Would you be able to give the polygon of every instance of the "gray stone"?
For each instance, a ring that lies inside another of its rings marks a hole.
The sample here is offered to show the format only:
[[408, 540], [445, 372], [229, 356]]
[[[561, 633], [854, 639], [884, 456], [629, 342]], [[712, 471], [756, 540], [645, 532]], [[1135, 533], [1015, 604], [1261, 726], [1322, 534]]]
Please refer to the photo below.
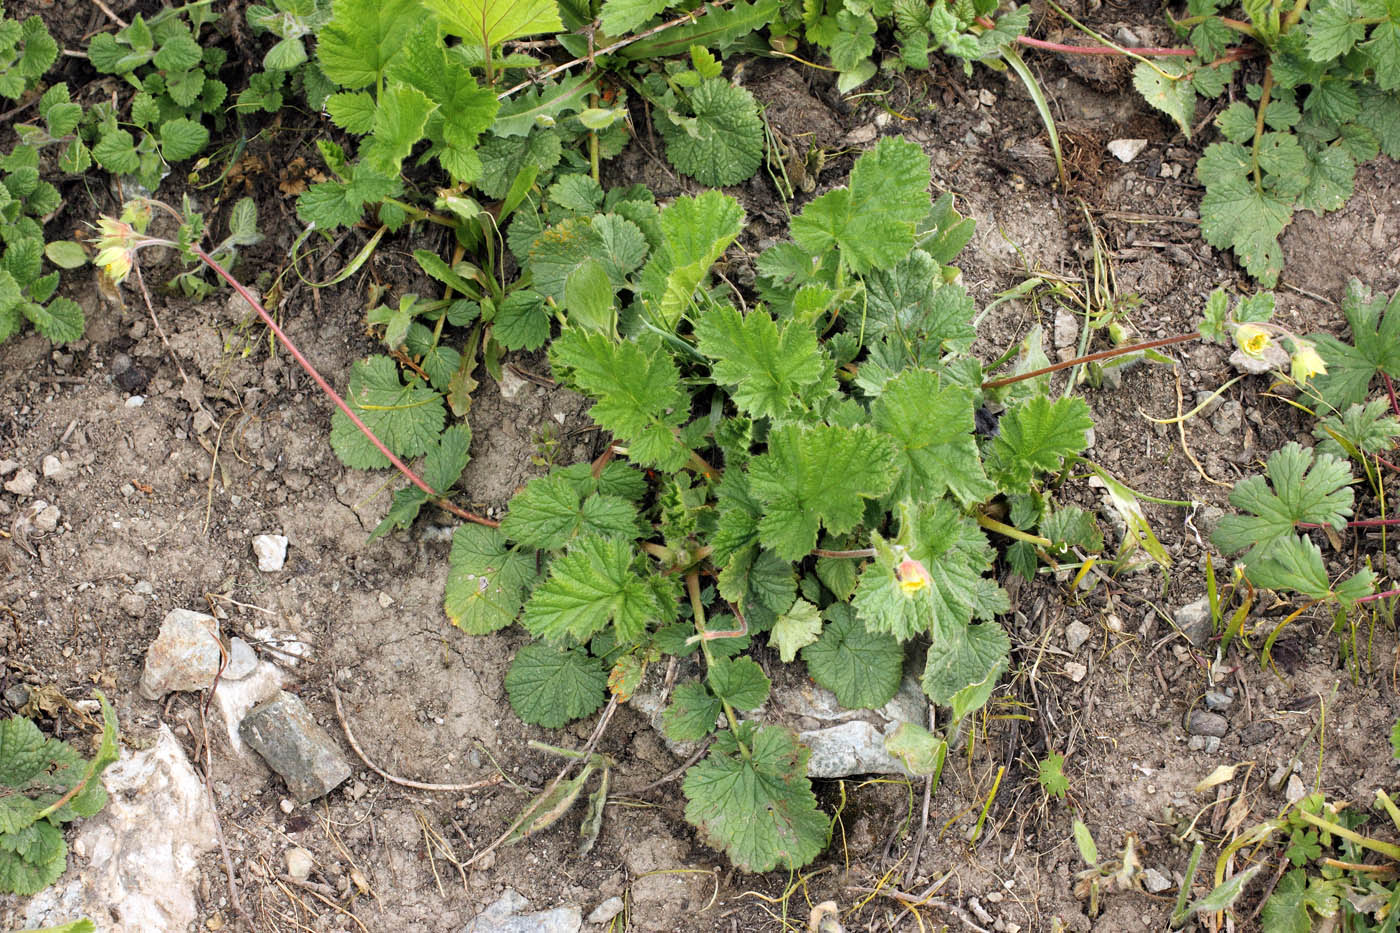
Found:
[[1298, 774], [1294, 773], [1289, 776], [1285, 792], [1285, 798], [1289, 804], [1295, 804], [1302, 800], [1307, 794], [1307, 788]]
[[1192, 711], [1188, 714], [1185, 726], [1188, 733], [1192, 735], [1223, 737], [1228, 731], [1228, 720], [1223, 716], [1217, 713], [1197, 709]]
[[1211, 423], [1216, 432], [1223, 436], [1235, 436], [1242, 430], [1244, 419], [1244, 411], [1243, 406], [1238, 400], [1229, 400], [1222, 403], [1218, 410], [1211, 417]]
[[885, 750], [885, 734], [867, 721], [854, 720], [830, 727], [799, 733], [800, 740], [812, 750], [808, 765], [808, 776], [814, 778], [834, 778], [867, 773], [907, 773], [897, 760]]
[[600, 903], [586, 918], [588, 923], [598, 925], [606, 924], [619, 914], [624, 909], [624, 903], [621, 897], [613, 896]]
[[37, 477], [33, 472], [27, 469], [22, 469], [15, 473], [14, 477], [3, 484], [5, 490], [19, 496], [26, 497], [32, 494], [37, 484]]
[[1198, 390], [1195, 395], [1195, 406], [1198, 410], [1197, 415], [1203, 417], [1209, 417], [1220, 407], [1224, 400], [1222, 395], [1205, 390]]
[[[33, 519], [33, 524], [36, 531], [45, 534], [53, 533], [57, 528], [61, 514], [58, 506], [46, 503], [42, 500], [36, 500], [33, 506], [37, 511]], [[37, 507], [42, 505], [42, 509]]]
[[1064, 670], [1066, 675], [1072, 682], [1077, 683], [1081, 682], [1087, 674], [1087, 666], [1081, 662], [1073, 661], [1067, 661], [1064, 665]]
[[141, 694], [149, 700], [158, 700], [170, 691], [196, 691], [206, 689], [213, 684], [218, 672], [222, 654], [218, 636], [218, 621], [211, 616], [183, 609], [174, 609], [165, 616], [158, 636], [148, 649], [143, 674], [139, 687]]
[[1208, 709], [1217, 712], [1227, 709], [1233, 702], [1234, 697], [1227, 693], [1219, 691], [1207, 691], [1204, 695], [1203, 701]]
[[6, 476], [20, 468], [19, 462], [11, 459], [0, 460], [0, 477]]
[[224, 679], [233, 680], [241, 680], [252, 674], [258, 665], [258, 659], [252, 648], [242, 638], [232, 637], [229, 642], [229, 659], [222, 675]]
[[1159, 894], [1172, 887], [1172, 881], [1158, 870], [1150, 867], [1143, 871], [1142, 879], [1145, 889], [1152, 894]]
[[303, 803], [323, 796], [349, 777], [351, 770], [346, 759], [329, 735], [313, 718], [299, 697], [280, 690], [275, 696], [257, 706], [244, 718], [239, 727], [239, 734], [244, 742], [263, 757], [271, 768], [283, 777], [291, 794]]
[[1074, 621], [1065, 626], [1066, 647], [1071, 653], [1076, 652], [1092, 636], [1092, 629], [1087, 625], [1078, 621]]
[[258, 562], [258, 569], [263, 572], [275, 572], [281, 570], [285, 563], [288, 541], [285, 535], [259, 534], [252, 539], [251, 545]]
[[1053, 325], [1053, 338], [1054, 346], [1058, 348], [1067, 348], [1075, 345], [1079, 335], [1080, 323], [1077, 316], [1064, 308], [1056, 309]]
[[12, 709], [18, 710], [29, 702], [29, 691], [25, 686], [18, 684], [13, 684], [5, 689], [3, 696], [6, 702]]
[[118, 598], [118, 605], [129, 617], [138, 618], [145, 614], [146, 608], [146, 602], [140, 594], [132, 593], [126, 593]]
[[108, 803], [96, 816], [81, 822], [72, 844], [70, 869], [60, 882], [34, 896], [25, 908], [24, 925], [37, 928], [68, 921], [84, 914], [93, 920], [98, 930], [120, 933], [143, 931], [181, 931], [192, 928], [200, 918], [194, 891], [201, 857], [216, 846], [217, 832], [211, 798], [172, 733], [162, 723], [154, 745], [142, 751], [124, 749], [119, 760], [101, 774], [109, 793]]
[[271, 662], [261, 661], [252, 674], [242, 679], [221, 678], [213, 694], [214, 703], [225, 725], [230, 745], [239, 756], [247, 755], [248, 750], [239, 733], [239, 725], [253, 707], [275, 696], [283, 686], [285, 676], [281, 668]]
[[562, 907], [551, 910], [528, 913], [523, 912], [528, 906], [528, 901], [513, 889], [507, 888], [500, 898], [475, 917], [462, 929], [460, 933], [578, 933], [582, 926], [581, 912], [576, 908]]
[[1174, 620], [1177, 626], [1196, 648], [1205, 648], [1214, 636], [1214, 626], [1211, 616], [1208, 597], [1204, 597], [1196, 601], [1178, 608], [1174, 614]]

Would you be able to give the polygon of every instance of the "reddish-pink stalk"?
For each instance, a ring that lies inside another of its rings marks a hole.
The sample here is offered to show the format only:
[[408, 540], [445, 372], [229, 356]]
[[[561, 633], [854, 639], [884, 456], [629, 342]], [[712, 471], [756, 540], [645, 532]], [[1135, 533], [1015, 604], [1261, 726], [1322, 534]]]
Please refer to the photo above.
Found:
[[[1120, 50], [1105, 46], [1075, 46], [1038, 39], [1022, 35], [1015, 38], [1018, 43], [1030, 47], [1059, 53], [1085, 55], [1123, 55]], [[1132, 48], [1130, 52], [1147, 57], [1168, 57], [1172, 56], [1189, 57], [1197, 54], [1194, 49], [1174, 48], [1148, 48]]]
[[1396, 588], [1356, 599], [1356, 603], [1364, 603], [1393, 597], [1400, 596], [1400, 588]]
[[1400, 400], [1397, 400], [1397, 394], [1393, 383], [1388, 373], [1382, 371], [1381, 373], [1387, 389], [1393, 410], [1397, 416], [1400, 416]]
[[[1371, 519], [1350, 521], [1346, 523], [1344, 527], [1353, 528], [1387, 527], [1400, 525], [1400, 518], [1393, 519]], [[1310, 529], [1333, 527], [1327, 524], [1298, 522], [1295, 527]]]
[[1134, 352], [1178, 344], [1200, 339], [1199, 333], [1193, 332], [1106, 350], [1078, 357], [1025, 373], [983, 382], [980, 388], [985, 389], [997, 388], [1082, 364], [1125, 355]]
[[475, 514], [459, 507], [444, 498], [392, 452], [356, 414], [301, 352], [252, 293], [199, 246], [192, 246], [191, 251], [222, 278], [246, 301], [252, 306], [265, 324], [318, 386], [376, 447], [400, 473], [448, 511], [464, 520], [490, 527], [499, 527], [499, 522]]

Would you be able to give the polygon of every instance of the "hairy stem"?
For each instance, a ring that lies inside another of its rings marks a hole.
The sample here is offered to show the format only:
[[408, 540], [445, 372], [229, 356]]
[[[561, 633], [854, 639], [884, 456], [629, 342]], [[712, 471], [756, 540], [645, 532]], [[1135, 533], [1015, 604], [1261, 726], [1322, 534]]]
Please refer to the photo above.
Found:
[[1126, 355], [1130, 353], [1183, 343], [1200, 339], [1199, 333], [1192, 332], [1097, 352], [1065, 361], [1025, 373], [983, 382], [981, 386], [983, 390], [997, 388], [1075, 366], [1087, 362], [1092, 362]]
[[1029, 533], [999, 521], [979, 512], [975, 516], [977, 523], [982, 527], [1007, 537], [1031, 543], [1046, 548], [1053, 546], [1053, 541], [1045, 537]]
[[[364, 423], [301, 352], [252, 293], [198, 245], [191, 247], [191, 252], [222, 278], [246, 301], [250, 304], [265, 324], [318, 386], [357, 427], [406, 479], [426, 493], [435, 502], [449, 512], [466, 521], [493, 527], [499, 527], [498, 522], [465, 510], [446, 499], [424, 481], [389, 449]], [[178, 245], [167, 240], [169, 246]]]
[[[707, 670], [713, 665], [714, 659], [706, 635], [704, 606], [701, 596], [698, 571], [692, 569], [686, 574], [685, 582], [692, 609], [693, 619], [697, 632], [701, 636], [700, 643], [706, 662]], [[743, 742], [738, 740], [738, 718], [729, 702], [721, 697], [721, 701], [726, 718], [741, 753], [745, 759], [751, 758], [751, 752]]]
[[1251, 152], [1251, 171], [1256, 189], [1260, 189], [1262, 185], [1262, 179], [1258, 156], [1259, 145], [1264, 131], [1266, 111], [1269, 105], [1273, 81], [1272, 66], [1266, 67], [1259, 104], [1257, 109], [1255, 131]]

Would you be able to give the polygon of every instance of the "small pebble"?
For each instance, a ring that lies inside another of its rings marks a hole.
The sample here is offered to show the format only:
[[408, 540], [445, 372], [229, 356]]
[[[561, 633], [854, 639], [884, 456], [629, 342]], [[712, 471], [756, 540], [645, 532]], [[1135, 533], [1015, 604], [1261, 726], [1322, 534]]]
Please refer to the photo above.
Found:
[[1214, 634], [1214, 627], [1211, 617], [1208, 598], [1204, 598], [1180, 607], [1174, 614], [1174, 620], [1177, 626], [1197, 648], [1203, 648], [1209, 644]]
[[29, 700], [29, 692], [27, 688], [19, 684], [13, 684], [5, 690], [3, 695], [6, 703], [10, 705], [12, 709], [17, 710], [27, 704]]
[[144, 405], [145, 399], [142, 395], [133, 395], [126, 400], [125, 407], [132, 409], [138, 408]]
[[0, 476], [6, 476], [18, 469], [20, 465], [19, 462], [11, 459], [0, 460]]
[[607, 924], [623, 911], [624, 903], [621, 897], [615, 896], [607, 899], [600, 903], [586, 918], [588, 923], [600, 925]]
[[293, 812], [295, 805], [293, 801], [287, 798], [282, 798], [279, 803], [279, 807], [283, 813], [289, 815]]
[[1123, 163], [1129, 163], [1139, 155], [1148, 144], [1148, 140], [1140, 138], [1136, 139], [1116, 139], [1107, 143], [1106, 147], [1110, 154]]
[[258, 569], [263, 572], [275, 572], [281, 570], [285, 563], [288, 541], [287, 537], [283, 535], [263, 534], [255, 536], [252, 540], [252, 549], [258, 561]]
[[1204, 696], [1203, 700], [1207, 708], [1213, 711], [1222, 711], [1228, 708], [1233, 702], [1234, 697], [1229, 694], [1219, 691], [1207, 691]]
[[1186, 725], [1187, 732], [1192, 735], [1223, 737], [1229, 730], [1228, 720], [1220, 714], [1203, 710], [1195, 709], [1188, 714]]
[[1298, 774], [1295, 773], [1289, 776], [1285, 792], [1285, 798], [1289, 804], [1299, 803], [1307, 794], [1307, 788]]
[[44, 500], [36, 500], [30, 507], [34, 513], [33, 524], [36, 531], [46, 534], [54, 532], [57, 528], [61, 514], [58, 506], [45, 503]]
[[1172, 881], [1166, 876], [1155, 868], [1146, 868], [1142, 875], [1143, 884], [1148, 893], [1159, 894], [1172, 887]]
[[298, 881], [307, 881], [314, 863], [314, 859], [311, 853], [302, 847], [295, 847], [288, 850], [285, 855], [287, 864], [288, 875]]
[[62, 482], [68, 478], [72, 471], [56, 456], [51, 454], [45, 456], [41, 463], [41, 472], [45, 478], [57, 482]]
[[1244, 407], [1238, 400], [1229, 400], [1222, 403], [1211, 417], [1211, 423], [1216, 432], [1222, 436], [1231, 437], [1239, 434], [1243, 426], [1244, 420]]
[[19, 496], [28, 496], [32, 494], [37, 484], [37, 477], [31, 470], [23, 469], [17, 472], [14, 477], [4, 484], [5, 490]]
[[1065, 627], [1066, 646], [1071, 653], [1075, 652], [1092, 636], [1092, 629], [1087, 625], [1078, 621], [1073, 621]]
[[133, 593], [125, 593], [118, 600], [118, 606], [129, 616], [133, 618], [138, 618], [144, 615], [146, 610], [146, 602], [140, 595]]
[[1064, 669], [1066, 674], [1072, 682], [1079, 683], [1087, 674], [1087, 668], [1084, 664], [1074, 661], [1065, 662]]

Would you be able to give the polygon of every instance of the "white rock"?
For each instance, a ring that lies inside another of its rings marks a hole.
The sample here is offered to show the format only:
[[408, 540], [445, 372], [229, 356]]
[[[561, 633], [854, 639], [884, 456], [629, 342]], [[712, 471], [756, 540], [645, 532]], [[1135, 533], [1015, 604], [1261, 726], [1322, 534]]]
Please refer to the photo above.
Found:
[[19, 496], [28, 496], [32, 494], [37, 484], [37, 477], [31, 470], [21, 469], [9, 480], [4, 485], [5, 490]]
[[606, 924], [619, 914], [624, 909], [624, 901], [619, 897], [615, 896], [607, 899], [600, 903], [586, 918], [588, 923], [598, 925]]
[[44, 457], [41, 463], [41, 472], [45, 478], [60, 483], [70, 477], [71, 471], [57, 456], [50, 454]]
[[1064, 664], [1064, 669], [1066, 674], [1072, 682], [1077, 683], [1083, 680], [1087, 673], [1087, 667], [1083, 663], [1075, 661], [1069, 661]]
[[800, 740], [812, 750], [808, 765], [808, 776], [815, 778], [832, 778], [865, 773], [889, 773], [908, 774], [901, 764], [884, 749], [885, 734], [868, 722], [856, 720], [821, 729], [799, 733]]
[[0, 460], [0, 476], [6, 476], [18, 469], [20, 465], [18, 461], [11, 459]]
[[1063, 308], [1058, 308], [1055, 313], [1052, 333], [1054, 345], [1059, 348], [1071, 348], [1075, 346], [1079, 337], [1080, 324], [1078, 316]]
[[229, 641], [229, 658], [222, 675], [223, 679], [232, 680], [241, 680], [253, 673], [258, 664], [258, 659], [252, 648], [242, 638], [232, 637]]
[[1092, 629], [1084, 623], [1079, 621], [1073, 621], [1066, 626], [1065, 631], [1067, 649], [1071, 652], [1075, 652], [1092, 636]]
[[1129, 163], [1141, 153], [1147, 144], [1147, 139], [1115, 139], [1106, 144], [1107, 151], [1123, 163]]
[[524, 913], [529, 901], [512, 889], [508, 887], [500, 898], [475, 917], [462, 929], [460, 933], [577, 933], [582, 927], [581, 911], [572, 907], [560, 907], [552, 910]]
[[1145, 889], [1151, 894], [1159, 894], [1172, 887], [1172, 881], [1156, 869], [1150, 867], [1144, 870], [1142, 878]]
[[121, 758], [103, 773], [102, 779], [109, 792], [109, 802], [95, 817], [79, 822], [66, 879], [30, 899], [23, 918], [29, 927], [44, 927], [87, 915], [103, 933], [150, 933], [187, 930], [199, 917], [194, 894], [199, 858], [217, 844], [215, 820], [208, 793], [171, 732], [162, 724], [154, 746], [142, 751], [123, 750]]
[[61, 513], [56, 505], [48, 504], [41, 500], [37, 500], [34, 504], [35, 506], [44, 505], [38, 511], [33, 520], [34, 528], [41, 533], [53, 533], [57, 528]]
[[293, 633], [269, 627], [260, 627], [252, 630], [251, 634], [264, 649], [270, 652], [277, 663], [284, 667], [296, 667], [302, 660], [311, 658], [313, 652], [312, 645], [302, 639]]
[[218, 637], [218, 621], [211, 616], [183, 609], [174, 609], [163, 618], [159, 634], [147, 651], [144, 671], [139, 686], [141, 694], [148, 699], [157, 700], [172, 691], [194, 691], [206, 689], [214, 683], [222, 658], [222, 652]]
[[1307, 796], [1307, 788], [1298, 774], [1290, 774], [1285, 791], [1285, 798], [1288, 803], [1292, 804], [1296, 804]]
[[314, 864], [314, 858], [309, 851], [301, 847], [294, 847], [287, 850], [285, 854], [288, 875], [298, 881], [306, 881]]
[[258, 561], [258, 569], [263, 572], [275, 572], [281, 570], [285, 563], [288, 541], [285, 535], [261, 534], [253, 537], [251, 544], [254, 553]]
[[518, 376], [508, 368], [503, 368], [499, 382], [499, 390], [502, 398], [508, 400], [513, 399], [530, 383]]
[[138, 408], [144, 405], [145, 399], [142, 395], [133, 395], [126, 400], [125, 405], [126, 408], [133, 409]]
[[215, 706], [225, 726], [230, 745], [238, 756], [253, 757], [239, 734], [238, 727], [242, 720], [253, 707], [277, 694], [284, 684], [284, 673], [278, 666], [266, 661], [258, 663], [250, 675], [240, 679], [221, 678], [213, 696]]

